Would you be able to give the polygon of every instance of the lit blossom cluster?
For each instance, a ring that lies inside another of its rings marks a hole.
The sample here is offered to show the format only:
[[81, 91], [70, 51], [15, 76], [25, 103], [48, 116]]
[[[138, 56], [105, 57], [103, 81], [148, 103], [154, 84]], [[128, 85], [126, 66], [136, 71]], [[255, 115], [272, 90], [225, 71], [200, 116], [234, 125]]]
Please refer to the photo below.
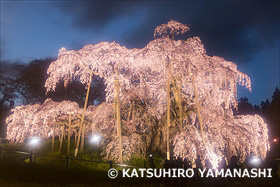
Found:
[[74, 114], [78, 114], [81, 113], [81, 109], [79, 107], [77, 103], [68, 101], [55, 102], [48, 98], [42, 105], [36, 104], [34, 105], [18, 106], [10, 111], [13, 113], [7, 117], [6, 121], [7, 125], [7, 139], [9, 139], [11, 143], [24, 142], [28, 138], [34, 136], [38, 136], [44, 138], [50, 137], [54, 134], [57, 136], [61, 133], [60, 128], [56, 128], [54, 133], [53, 131], [53, 127], [58, 119], [64, 120], [68, 118], [67, 113], [70, 112]]
[[[135, 133], [134, 133], [130, 136], [123, 136], [122, 138], [123, 156], [123, 160], [125, 161], [129, 161], [133, 155], [136, 156], [145, 156], [146, 152], [146, 147], [142, 140], [141, 141], [141, 136]], [[118, 138], [112, 138], [108, 144], [108, 145], [104, 147], [102, 153], [101, 153], [104, 157], [105, 159], [110, 160], [118, 161], [120, 156], [119, 153], [119, 141], [116, 139]]]
[[217, 168], [219, 163], [223, 157], [229, 158], [232, 156], [239, 156], [241, 161], [243, 162], [249, 154], [258, 155], [264, 159], [269, 148], [267, 126], [261, 117], [257, 115], [241, 115], [230, 118], [225, 117], [221, 116], [217, 117], [211, 124], [205, 124], [204, 130], [205, 138], [205, 144], [203, 144], [199, 130], [192, 125], [187, 125], [184, 132], [176, 134], [174, 141], [174, 147], [175, 145], [174, 153], [182, 155], [193, 163], [195, 163], [195, 160], [199, 154], [204, 162], [207, 158], [210, 160], [214, 168]]
[[170, 20], [167, 24], [162, 24], [159, 26], [157, 26], [154, 32], [154, 37], [156, 37], [158, 35], [164, 37], [166, 37], [173, 34], [183, 34], [191, 29], [190, 28], [188, 25], [180, 23], [174, 20]]
[[[236, 106], [236, 81], [250, 89], [251, 89], [250, 77], [238, 71], [236, 65], [219, 57], [211, 57], [207, 56], [203, 45], [198, 37], [194, 37], [184, 41], [175, 41], [168, 38], [152, 40], [144, 49], [128, 49], [114, 42], [110, 43], [104, 42], [94, 45], [87, 45], [79, 51], [68, 51], [65, 49], [60, 51], [58, 59], [50, 65], [48, 72], [50, 75], [45, 84], [48, 91], [55, 90], [57, 84], [60, 80], [64, 80], [65, 84], [74, 79], [78, 79], [85, 84], [89, 81], [90, 71], [100, 76], [105, 78], [106, 90], [106, 102], [112, 102], [114, 98], [114, 80], [118, 77], [121, 89], [121, 97], [124, 98], [124, 92], [136, 89], [140, 98], [150, 99], [152, 108], [147, 109], [160, 119], [166, 110], [165, 101], [166, 103], [166, 94], [165, 87], [169, 70], [174, 77], [180, 77], [180, 81], [182, 85], [182, 93], [185, 97], [189, 97], [193, 95], [193, 89], [190, 84], [191, 78], [190, 73], [194, 73], [199, 84], [198, 86], [200, 97], [207, 98], [205, 104], [219, 107], [224, 103], [226, 109], [230, 109], [232, 105]], [[215, 100], [211, 99], [213, 95], [217, 96]], [[118, 69], [118, 75], [114, 72]], [[171, 68], [168, 70], [168, 63]]]

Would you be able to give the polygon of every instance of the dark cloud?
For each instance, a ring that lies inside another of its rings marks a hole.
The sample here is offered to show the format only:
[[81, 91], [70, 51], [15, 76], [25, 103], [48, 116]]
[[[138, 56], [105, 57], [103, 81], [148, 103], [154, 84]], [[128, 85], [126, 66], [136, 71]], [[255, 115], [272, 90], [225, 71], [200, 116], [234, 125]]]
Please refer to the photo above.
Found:
[[18, 72], [20, 68], [21, 67], [25, 65], [20, 61], [15, 61], [5, 60], [1, 60], [0, 63], [0, 73], [5, 76], [7, 76], [14, 77]]
[[219, 1], [215, 2], [180, 2], [175, 1], [171, 2], [162, 2], [107, 1], [103, 2], [84, 2], [60, 3], [58, 6], [59, 8], [73, 17], [73, 23], [76, 28], [87, 30], [93, 28], [97, 31], [101, 29], [113, 20], [122, 16], [129, 16], [138, 8], [146, 8], [148, 19], [141, 25], [139, 25], [139, 29], [126, 33], [124, 40], [119, 42], [129, 47], [144, 47], [149, 41], [153, 39], [153, 31], [156, 26], [167, 22], [171, 19], [192, 25], [191, 31], [186, 34], [186, 37], [196, 36], [200, 37], [210, 55], [216, 55], [225, 57], [226, 59], [238, 62], [246, 62], [252, 58], [252, 56], [264, 48], [275, 45], [279, 39], [279, 2], [223, 2]]
[[11, 60], [4, 59], [5, 54], [7, 50], [6, 49], [6, 40], [4, 40], [1, 36], [0, 41], [0, 71], [1, 75], [8, 76], [14, 76], [18, 71], [18, 67], [22, 65], [22, 64], [23, 63], [18, 60], [13, 61]]
[[0, 72], [2, 75], [9, 76], [13, 76], [18, 73], [18, 70], [23, 64], [24, 63], [18, 60], [10, 60], [4, 59], [4, 56], [6, 52], [6, 40], [3, 40], [3, 38], [0, 38]]
[[102, 29], [107, 24], [113, 19], [120, 16], [128, 15], [132, 14], [135, 9], [143, 3], [135, 1], [88, 1], [82, 2], [84, 1], [79, 1], [67, 2], [63, 1], [61, 2], [55, 2], [53, 5], [71, 16], [72, 16], [74, 26], [81, 29], [90, 29], [94, 28], [96, 30]]
[[3, 55], [4, 55], [6, 51], [5, 52], [6, 49], [5, 48], [6, 44], [4, 40], [3, 40], [1, 36], [0, 41], [0, 61], [2, 61]]

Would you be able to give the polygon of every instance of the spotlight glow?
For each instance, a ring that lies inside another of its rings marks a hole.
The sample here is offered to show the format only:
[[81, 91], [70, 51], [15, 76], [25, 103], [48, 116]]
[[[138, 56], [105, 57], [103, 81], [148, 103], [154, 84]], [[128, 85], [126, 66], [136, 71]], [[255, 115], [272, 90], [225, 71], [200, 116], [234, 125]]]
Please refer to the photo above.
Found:
[[33, 137], [29, 140], [29, 144], [32, 146], [35, 146], [39, 144], [40, 140], [38, 137]]
[[253, 157], [250, 162], [251, 164], [256, 165], [260, 163], [260, 159], [257, 157]]
[[90, 140], [91, 143], [98, 143], [100, 141], [101, 137], [100, 135], [96, 134], [92, 136]]

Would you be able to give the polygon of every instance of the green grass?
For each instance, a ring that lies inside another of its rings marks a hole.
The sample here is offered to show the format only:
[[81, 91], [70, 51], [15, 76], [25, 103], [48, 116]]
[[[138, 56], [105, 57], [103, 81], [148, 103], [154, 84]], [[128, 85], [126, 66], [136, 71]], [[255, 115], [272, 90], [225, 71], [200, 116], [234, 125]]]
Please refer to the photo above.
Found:
[[[91, 162], [75, 160], [70, 160], [70, 168], [84, 168], [100, 170], [104, 170], [108, 171], [110, 165], [108, 160], [104, 160], [100, 155], [101, 150], [88, 144], [85, 144], [84, 152], [79, 152], [77, 159], [93, 160], [98, 162]], [[60, 153], [59, 150], [59, 143], [57, 140], [55, 141], [54, 152], [51, 152], [51, 140], [47, 140], [42, 142], [34, 149], [36, 154], [41, 154], [55, 156], [66, 158], [67, 152], [67, 142], [64, 140], [62, 148]], [[48, 165], [59, 167], [66, 167], [66, 160], [62, 159], [44, 156], [36, 155], [35, 161], [37, 164]], [[27, 143], [19, 143], [15, 145], [4, 145], [4, 148], [11, 150], [18, 151], [30, 152], [31, 148]], [[143, 157], [139, 157], [134, 155], [130, 161], [125, 162], [123, 163], [139, 167], [143, 167], [145, 159], [148, 167], [149, 165], [147, 159]], [[25, 157], [27, 162], [29, 161], [29, 155], [12, 154], [14, 155], [11, 157], [16, 157], [19, 159]], [[71, 146], [70, 157], [73, 158], [74, 156], [75, 145], [73, 144], [74, 140], [71, 140]], [[161, 158], [156, 158], [155, 163], [159, 166]], [[106, 163], [97, 163], [100, 162], [108, 162]], [[116, 165], [113, 166], [119, 169]]]
[[[91, 186], [95, 185], [100, 186], [109, 186], [113, 183], [130, 186], [142, 184], [146, 186], [153, 186], [153, 182], [148, 182], [146, 179], [139, 179], [118, 178], [114, 180], [109, 179], [107, 171], [108, 172], [110, 165], [106, 163], [90, 162], [86, 161], [72, 160], [70, 162], [70, 167], [66, 169], [66, 160], [62, 159], [44, 156], [36, 155], [35, 163], [29, 164], [29, 155], [10, 153], [4, 151], [4, 157], [1, 164], [1, 169], [0, 186], [55, 186]], [[51, 152], [51, 140], [42, 141], [39, 146], [35, 149], [35, 153], [56, 156], [63, 157], [65, 158], [67, 154], [67, 144], [65, 141], [63, 144], [61, 153], [58, 152], [59, 146], [59, 142], [55, 140], [55, 145], [54, 152]], [[78, 158], [87, 160], [104, 161], [99, 155], [101, 150], [86, 144], [83, 153], [78, 153]], [[30, 152], [30, 146], [26, 143], [21, 143], [14, 145], [4, 145], [4, 148], [11, 150], [18, 151]], [[143, 168], [146, 158], [134, 155], [132, 159], [124, 164], [134, 165]], [[73, 158], [75, 145], [71, 144], [71, 155]], [[122, 169], [119, 166], [113, 165], [117, 170]], [[149, 165], [147, 161], [147, 168]]]
[[[116, 185], [121, 186], [131, 186], [135, 185], [150, 186], [155, 186], [156, 180], [152, 179], [136, 178], [125, 178], [119, 177], [113, 180], [109, 178], [107, 172], [109, 168], [105, 170], [98, 170], [86, 167], [72, 167], [68, 169], [64, 167], [59, 165], [39, 164], [37, 162], [32, 164], [19, 161], [17, 155], [10, 154], [6, 153], [1, 163], [0, 186], [51, 186], [108, 186]], [[103, 167], [96, 165], [95, 167], [101, 167], [101, 169], [105, 169]]]
[[[71, 163], [73, 167], [67, 169], [63, 164], [60, 165], [56, 163], [52, 164], [42, 163], [37, 160], [36, 163], [32, 164], [19, 161], [19, 155], [15, 154], [5, 153], [0, 165], [0, 187], [13, 186], [13, 187], [24, 186], [30, 187], [37, 186], [55, 186], [79, 187], [90, 186], [185, 186], [189, 183], [189, 186], [202, 186], [207, 185], [214, 186], [219, 183], [222, 186], [237, 186], [235, 185], [244, 186], [276, 186], [280, 183], [279, 179], [274, 180], [266, 179], [243, 179], [236, 182], [236, 180], [220, 179], [207, 179], [191, 180], [187, 181], [183, 179], [179, 181], [175, 179], [171, 180], [167, 179], [167, 184], [165, 180], [153, 178], [152, 179], [144, 178], [125, 178], [119, 177], [115, 179], [110, 179], [107, 175], [108, 169], [104, 169], [101, 165], [101, 170], [93, 168], [99, 167], [98, 165], [93, 167], [85, 167], [82, 165], [78, 167], [74, 167], [75, 165]], [[134, 158], [135, 164], [141, 163], [142, 159], [138, 157], [138, 162], [136, 158]]]
[[[66, 163], [65, 159], [61, 159], [43, 156], [36, 156], [35, 163], [31, 164], [20, 158], [28, 158], [30, 155], [26, 155], [11, 153], [4, 151], [3, 158], [0, 165], [0, 186], [6, 187], [13, 186], [26, 186], [30, 187], [37, 186], [65, 186], [69, 187], [98, 186], [162, 186], [173, 185], [178, 186], [177, 180], [167, 180], [172, 183], [167, 183], [161, 179], [151, 178], [153, 179], [143, 178], [125, 178], [119, 177], [113, 180], [108, 177], [109, 164], [103, 163], [71, 160], [70, 164], [70, 168], [66, 168]], [[35, 149], [36, 153], [45, 154], [56, 156], [66, 157], [67, 143], [63, 143], [62, 152], [58, 152], [59, 141], [56, 141], [55, 146], [55, 151], [51, 153], [51, 140], [41, 142], [41, 144]], [[182, 180], [179, 182], [181, 186], [185, 186], [187, 183], [190, 186], [196, 186], [212, 184], [219, 184], [229, 186], [235, 186], [235, 184], [228, 180], [216, 182], [219, 179], [205, 179], [206, 183], [202, 180], [189, 180], [191, 181]], [[83, 153], [79, 153], [78, 158], [88, 160], [103, 161], [101, 156], [99, 156], [100, 150], [92, 147], [90, 145], [86, 145]], [[272, 181], [264, 179], [259, 180], [257, 179], [242, 179], [240, 185], [245, 186], [253, 184], [259, 184], [259, 186], [272, 186], [280, 182], [279, 179]], [[149, 167], [148, 159], [134, 155], [133, 155], [131, 160], [125, 163], [126, 164], [142, 167], [144, 166], [144, 161], [146, 161], [146, 166]], [[13, 150], [29, 152], [30, 148], [28, 144], [19, 144], [15, 145], [4, 145], [4, 147], [10, 150]], [[159, 154], [153, 154], [155, 165], [159, 168], [164, 156]], [[73, 156], [74, 150], [74, 145], [71, 145], [71, 156]], [[114, 166], [118, 170], [122, 168]]]
[[6, 184], [11, 183], [20, 183], [18, 184], [25, 183], [29, 183], [35, 186], [39, 184], [44, 184], [52, 186], [55, 184], [63, 185], [70, 184], [85, 184], [92, 185], [99, 181], [106, 181], [107, 177], [107, 171], [92, 170], [84, 168], [72, 168], [68, 169], [61, 167], [58, 165], [53, 165], [29, 164], [15, 160], [13, 156], [7, 154], [3, 159], [1, 165], [1, 175], [2, 183]]

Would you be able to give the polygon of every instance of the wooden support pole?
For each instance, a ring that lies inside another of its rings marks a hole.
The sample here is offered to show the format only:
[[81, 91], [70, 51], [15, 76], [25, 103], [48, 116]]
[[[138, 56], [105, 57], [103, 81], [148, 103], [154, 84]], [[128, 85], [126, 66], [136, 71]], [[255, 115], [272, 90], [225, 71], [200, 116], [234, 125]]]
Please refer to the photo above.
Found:
[[66, 157], [66, 168], [69, 168], [70, 162], [70, 156], [68, 154]]
[[81, 147], [81, 151], [83, 151], [84, 147], [85, 131], [85, 126], [84, 119], [87, 106], [88, 102], [89, 95], [90, 91], [90, 87], [91, 85], [93, 72], [91, 71], [90, 75], [90, 79], [88, 85], [87, 93], [86, 95], [86, 99], [84, 107], [84, 109], [82, 117], [82, 122], [83, 120], [82, 127], [82, 134]]
[[63, 131], [64, 136], [63, 137], [64, 142], [66, 139], [66, 126], [64, 126]]
[[55, 132], [55, 123], [53, 123], [53, 129], [52, 142], [51, 152], [55, 151], [54, 150], [54, 146]]
[[[120, 161], [121, 165], [123, 163], [122, 152], [122, 141], [121, 124], [121, 120], [120, 103], [120, 95], [119, 91], [120, 93], [119, 82], [118, 77], [116, 77], [114, 81], [115, 83], [115, 90], [116, 96], [115, 94], [116, 106], [117, 104], [116, 108], [117, 122], [117, 134], [119, 141], [119, 151]], [[118, 72], [116, 72], [116, 76], [118, 76]]]
[[112, 159], [109, 163], [110, 167], [110, 169], [113, 168], [113, 163]]
[[134, 127], [135, 117], [135, 101], [133, 101], [132, 106], [132, 133], [135, 129], [134, 130], [135, 125]]
[[82, 131], [81, 124], [82, 124], [81, 122], [79, 129], [77, 140], [76, 147], [74, 155], [74, 157], [77, 157], [79, 147], [81, 135], [81, 129]]
[[[182, 106], [181, 91], [181, 84], [178, 80], [178, 77], [172, 80], [175, 82], [173, 82], [175, 87], [175, 98], [179, 111], [179, 118], [180, 122], [179, 127], [180, 132], [184, 131], [183, 130], [183, 110]], [[170, 82], [170, 64], [168, 67], [168, 72], [169, 80]], [[171, 71], [173, 75], [174, 69], [174, 68], [172, 64], [171, 67]], [[174, 53], [171, 57], [171, 62], [175, 61], [174, 60], [173, 55], [174, 57]], [[172, 38], [174, 41], [174, 31], [172, 34]], [[169, 97], [170, 99], [170, 94]]]
[[127, 118], [127, 125], [130, 125], [128, 126], [132, 134], [133, 130], [133, 124], [130, 123], [131, 120], [130, 120], [132, 113], [132, 109], [133, 105], [134, 104], [130, 103], [130, 106]]
[[75, 147], [77, 144], [77, 132], [74, 128], [74, 137]]
[[175, 90], [174, 96], [175, 98], [176, 104], [179, 110], [179, 129], [181, 133], [183, 129], [183, 110], [182, 106], [181, 91], [181, 85], [178, 80], [179, 79], [175, 79], [173, 82], [175, 88], [172, 90]]
[[69, 157], [70, 153], [70, 145], [71, 131], [71, 123], [72, 121], [71, 116], [71, 112], [69, 115], [69, 121], [68, 125], [69, 123], [68, 130], [68, 137], [67, 150], [67, 154]]
[[63, 142], [65, 130], [64, 131], [65, 127], [63, 124], [62, 129], [62, 133], [60, 142], [59, 151], [60, 153], [61, 151]]
[[[0, 160], [4, 159], [3, 158], [3, 148], [0, 144]], [[0, 138], [1, 139], [1, 136]], [[1, 141], [0, 142], [1, 144]]]
[[79, 147], [81, 136], [81, 132], [83, 131], [82, 137], [81, 150], [83, 150], [84, 144], [84, 131], [83, 127], [85, 114], [87, 106], [90, 89], [90, 87], [92, 80], [92, 76], [93, 72], [91, 70], [90, 75], [90, 77], [88, 85], [87, 93], [86, 94], [86, 99], [84, 105], [84, 109], [82, 115], [79, 131], [78, 136], [76, 147], [75, 151], [74, 156], [77, 157]]
[[132, 110], [132, 104], [131, 102], [130, 106], [127, 119], [127, 124], [129, 124], [131, 116]]
[[197, 113], [198, 119], [200, 126], [202, 138], [203, 145], [205, 143], [204, 138], [204, 134], [202, 124], [202, 120], [201, 115], [200, 106], [198, 98], [198, 94], [195, 82], [195, 77], [193, 73], [192, 76], [192, 82], [194, 90], [195, 98]]
[[183, 110], [182, 105], [181, 90], [181, 84], [177, 82], [178, 90], [178, 97], [179, 109], [180, 123], [180, 130], [182, 133], [183, 129]]
[[30, 164], [34, 162], [34, 152], [33, 147], [30, 152], [29, 159], [30, 163], [29, 161]]
[[170, 147], [169, 142], [170, 144], [169, 135], [170, 119], [170, 80], [169, 73], [168, 71], [168, 76], [166, 85], [167, 101], [167, 127], [166, 125], [167, 131], [166, 130], [167, 140], [167, 160], [170, 160]]

